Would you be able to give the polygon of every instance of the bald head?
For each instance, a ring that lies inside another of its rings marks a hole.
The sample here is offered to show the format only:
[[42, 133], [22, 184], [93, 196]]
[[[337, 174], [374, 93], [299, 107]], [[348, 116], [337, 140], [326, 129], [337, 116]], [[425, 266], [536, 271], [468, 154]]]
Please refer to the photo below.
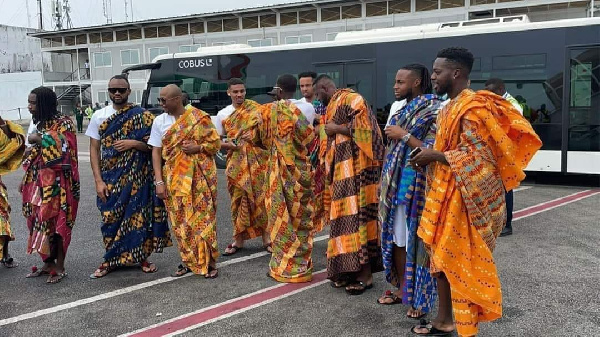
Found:
[[327, 75], [323, 74], [318, 77], [315, 81], [315, 91], [317, 99], [323, 103], [324, 105], [328, 104], [331, 98], [337, 89], [336, 85], [332, 78]]
[[159, 99], [160, 103], [164, 110], [170, 114], [178, 114], [184, 112], [183, 103], [183, 93], [181, 89], [177, 85], [173, 84], [169, 84], [160, 91], [160, 95]]

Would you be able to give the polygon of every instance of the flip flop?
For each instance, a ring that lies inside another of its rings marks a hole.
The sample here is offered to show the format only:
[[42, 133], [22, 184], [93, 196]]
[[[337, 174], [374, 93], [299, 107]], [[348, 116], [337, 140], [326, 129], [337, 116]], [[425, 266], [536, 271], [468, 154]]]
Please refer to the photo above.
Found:
[[4, 267], [9, 268], [14, 268], [18, 266], [18, 264], [14, 262], [14, 259], [9, 255], [5, 256], [0, 262]]
[[[243, 247], [238, 247], [233, 244], [229, 244], [226, 249], [232, 251], [228, 253], [226, 250], [222, 255], [225, 256], [230, 256], [235, 254], [243, 249]], [[230, 250], [234, 249], [233, 250], [233, 251]]]
[[141, 265], [142, 271], [145, 273], [154, 273], [158, 271], [158, 269], [154, 263], [146, 261], [145, 261], [141, 263]]
[[[433, 327], [431, 323], [424, 325], [418, 325], [411, 328], [411, 332], [415, 335], [420, 336], [452, 336], [454, 330], [448, 332], [444, 331], [442, 331], [434, 327]], [[415, 329], [426, 329], [429, 331], [426, 333], [419, 333], [415, 332]]]
[[[358, 281], [358, 282], [350, 284], [345, 288], [346, 292], [351, 295], [359, 295], [363, 294], [366, 290], [373, 288], [373, 284], [372, 283], [368, 285], [361, 281]], [[358, 285], [362, 287], [363, 288], [353, 289], [348, 289], [348, 286], [355, 286]]]
[[101, 278], [105, 276], [112, 271], [107, 267], [103, 265], [102, 265], [99, 267], [91, 274], [88, 276], [92, 279], [96, 279]]
[[[51, 284], [55, 284], [60, 282], [63, 278], [67, 276], [67, 274], [64, 270], [62, 273], [57, 273], [55, 270], [51, 271], [47, 280], [46, 283]], [[52, 278], [55, 278], [53, 281]]]
[[172, 277], [181, 277], [191, 272], [191, 269], [187, 268], [181, 264], [178, 267], [178, 268], [175, 273], [171, 274]]
[[31, 271], [32, 272], [28, 274], [27, 273], [26, 278], [31, 278], [40, 277], [40, 276], [49, 274], [51, 273], [42, 269], [38, 269], [37, 266], [32, 266]]
[[[387, 290], [382, 297], [382, 298], [379, 298], [376, 300], [378, 304], [383, 305], [391, 305], [402, 304], [402, 298], [399, 297], [389, 290]], [[383, 298], [384, 301], [387, 299], [391, 299], [393, 301], [391, 302], [383, 302], [379, 301]]]

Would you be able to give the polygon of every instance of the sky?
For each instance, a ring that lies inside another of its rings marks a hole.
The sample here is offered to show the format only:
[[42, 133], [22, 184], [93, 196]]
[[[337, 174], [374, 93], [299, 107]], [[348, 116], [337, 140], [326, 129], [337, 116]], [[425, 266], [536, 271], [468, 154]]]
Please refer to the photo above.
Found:
[[[177, 16], [196, 14], [219, 11], [270, 5], [275, 4], [301, 2], [301, 0], [284, 1], [279, 0], [151, 0], [127, 0], [129, 22], [132, 18], [130, 7], [133, 2], [133, 19], [137, 21], [146, 19]], [[37, 0], [0, 0], [0, 25], [38, 28], [38, 9]], [[71, 18], [74, 27], [94, 26], [107, 23], [103, 13], [103, 0], [68, 0], [71, 8]], [[111, 0], [112, 6], [112, 18], [114, 23], [125, 22], [125, 0]], [[42, 0], [44, 28], [46, 30], [54, 30], [51, 18], [52, 0]], [[29, 7], [29, 16], [28, 14], [27, 7]]]

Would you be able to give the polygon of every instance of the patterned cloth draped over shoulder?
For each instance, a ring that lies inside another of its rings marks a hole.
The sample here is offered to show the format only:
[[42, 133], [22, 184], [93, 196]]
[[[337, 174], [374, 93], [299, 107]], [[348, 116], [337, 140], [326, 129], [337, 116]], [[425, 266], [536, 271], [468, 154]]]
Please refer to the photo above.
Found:
[[149, 137], [154, 116], [140, 107], [129, 104], [115, 113], [99, 126], [101, 149], [101, 172], [103, 181], [107, 184], [110, 193], [105, 203], [97, 197], [97, 204], [102, 216], [102, 232], [105, 249], [104, 262], [105, 267], [120, 267], [144, 262], [152, 252], [162, 252], [163, 248], [172, 245], [168, 227], [166, 210], [163, 202], [156, 197], [153, 181], [153, 172], [150, 153], [133, 149], [123, 152], [117, 151], [114, 147], [115, 142], [121, 140], [134, 140], [146, 143]]
[[530, 125], [510, 103], [496, 95], [484, 91], [476, 93], [466, 88], [439, 113], [438, 126], [434, 149], [444, 153], [449, 165], [433, 164], [427, 170], [428, 189], [424, 208], [418, 232], [430, 252], [432, 273], [443, 272], [450, 283], [453, 310], [459, 335], [476, 335], [479, 321], [495, 320], [502, 316], [502, 299], [500, 283], [492, 254], [496, 239], [505, 224], [506, 219], [505, 190], [512, 190], [526, 177], [523, 171], [542, 143]]
[[[29, 230], [29, 235], [27, 253], [38, 252], [43, 260], [55, 259], [57, 250], [55, 246], [57, 241], [62, 242], [63, 250], [65, 255], [70, 243], [72, 229], [75, 223], [80, 195], [80, 188], [77, 153], [77, 142], [75, 128], [70, 118], [59, 114], [52, 120], [38, 124], [38, 131], [41, 136], [41, 144], [33, 146], [23, 164], [25, 172], [23, 179], [23, 214], [26, 219]], [[60, 235], [60, 240], [56, 240], [56, 235]]]
[[248, 129], [252, 121], [251, 115], [259, 109], [260, 105], [252, 100], [245, 100], [243, 104], [232, 113], [228, 118], [223, 121], [223, 126], [228, 138], [237, 140], [239, 145], [237, 150], [228, 152], [226, 172], [229, 192], [231, 197], [231, 214], [235, 237], [241, 236], [245, 240], [261, 236], [266, 229], [268, 221], [265, 206], [265, 196], [268, 153], [265, 149], [253, 145], [240, 139], [241, 132]]
[[[417, 230], [421, 214], [425, 201], [425, 177], [424, 173], [414, 170], [409, 163], [409, 154], [412, 149], [403, 140], [390, 140], [387, 149], [386, 159], [383, 168], [380, 192], [379, 217], [382, 224], [382, 248], [386, 279], [390, 283], [396, 287], [403, 290], [403, 302], [422, 312], [430, 312], [436, 298], [436, 283], [429, 270], [429, 260], [425, 247], [417, 235]], [[415, 98], [390, 119], [390, 125], [398, 125], [408, 132], [414, 137], [422, 141], [424, 147], [432, 147], [435, 139], [437, 113], [441, 106], [441, 101], [436, 95], [423, 95]], [[397, 271], [393, 260], [394, 240], [394, 226], [399, 206], [404, 208], [404, 212], [399, 212], [407, 217], [400, 222], [407, 227], [406, 252], [406, 265], [405, 270]], [[397, 274], [404, 273], [404, 284], [400, 284]]]
[[[25, 147], [24, 144], [24, 133], [22, 127], [9, 121], [5, 121], [9, 131], [13, 133], [16, 137], [10, 137], [0, 130], [0, 176], [15, 171], [20, 167]], [[0, 178], [0, 259], [4, 259], [4, 246], [6, 241], [13, 241], [15, 238], [12, 233], [10, 222], [10, 216], [11, 208], [8, 199], [8, 193], [6, 187]]]
[[273, 251], [270, 262], [270, 276], [280, 282], [298, 283], [311, 281], [313, 268], [311, 256], [313, 243], [312, 233], [314, 212], [314, 183], [312, 179], [308, 147], [315, 137], [313, 128], [298, 108], [292, 103], [282, 100], [263, 105], [254, 117], [250, 126], [252, 143], [265, 149], [268, 153], [267, 170], [267, 186], [265, 201]]
[[324, 213], [331, 228], [327, 254], [328, 258], [327, 266], [329, 278], [336, 281], [344, 274], [358, 272], [363, 265], [370, 264], [372, 272], [383, 271], [381, 255], [380, 228], [378, 217], [378, 190], [385, 150], [382, 135], [375, 117], [364, 98], [350, 89], [341, 89], [334, 94], [328, 105], [324, 122], [348, 126], [351, 137], [340, 134], [330, 137], [322, 137], [320, 148], [320, 156], [325, 168], [325, 188], [323, 196]]
[[[207, 274], [211, 258], [216, 259], [219, 255], [218, 251], [216, 233], [217, 175], [214, 157], [220, 147], [220, 139], [209, 116], [204, 112], [190, 106], [176, 121], [165, 134], [162, 141], [162, 156], [164, 160], [163, 173], [167, 190], [166, 206], [173, 229], [178, 242], [183, 264], [197, 274]], [[194, 142], [202, 147], [201, 152], [189, 155], [184, 153], [182, 149], [182, 143], [187, 140]]]

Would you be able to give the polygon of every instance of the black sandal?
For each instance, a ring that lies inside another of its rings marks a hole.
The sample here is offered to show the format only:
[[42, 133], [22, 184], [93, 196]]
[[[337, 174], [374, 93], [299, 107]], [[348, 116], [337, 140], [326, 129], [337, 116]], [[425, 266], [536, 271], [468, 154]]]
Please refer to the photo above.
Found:
[[[347, 285], [346, 289], [345, 289], [348, 294], [353, 295], [359, 295], [363, 294], [366, 290], [373, 288], [373, 284], [372, 283], [368, 285], [362, 281], [358, 281], [358, 282], [350, 284]], [[361, 288], [356, 289], [350, 288], [350, 289], [347, 287], [352, 286], [357, 286], [357, 285], [361, 287]]]
[[14, 268], [18, 266], [18, 264], [14, 262], [14, 260], [11, 256], [7, 254], [7, 256], [3, 258], [0, 262], [4, 267], [9, 268]]
[[178, 267], [178, 268], [175, 273], [171, 274], [172, 277], [180, 277], [185, 275], [186, 274], [191, 272], [191, 269], [188, 268], [182, 265], [181, 263]]

